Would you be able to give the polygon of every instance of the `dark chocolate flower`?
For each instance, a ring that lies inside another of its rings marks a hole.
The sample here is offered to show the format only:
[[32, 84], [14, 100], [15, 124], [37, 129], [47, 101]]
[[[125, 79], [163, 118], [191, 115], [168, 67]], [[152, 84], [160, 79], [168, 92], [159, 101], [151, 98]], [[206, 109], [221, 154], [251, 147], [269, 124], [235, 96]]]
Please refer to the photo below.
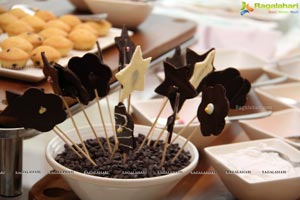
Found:
[[80, 102], [86, 105], [89, 103], [89, 95], [86, 89], [83, 85], [78, 77], [77, 77], [75, 73], [74, 73], [69, 69], [60, 65], [56, 63], [55, 62], [54, 67], [57, 71], [58, 77], [58, 83], [62, 93], [62, 96], [68, 96], [73, 98], [77, 98], [81, 101]]
[[221, 133], [224, 128], [225, 124], [225, 119], [224, 119], [227, 115], [229, 111], [229, 104], [225, 94], [226, 91], [222, 85], [216, 84], [218, 85], [205, 87], [202, 92], [202, 100], [198, 108], [197, 115], [201, 127], [201, 131], [204, 136], [217, 135]]
[[125, 25], [124, 25], [122, 29], [121, 36], [117, 37], [115, 37], [115, 42], [119, 52], [119, 64], [121, 68], [122, 68], [127, 64], [129, 63], [135, 50], [135, 45], [130, 38], [128, 34], [128, 31]]
[[124, 104], [120, 102], [116, 107], [115, 105], [115, 126], [116, 134], [118, 138], [119, 142], [119, 149], [123, 152], [127, 153], [131, 150], [135, 149], [136, 145], [136, 142], [133, 134], [134, 130], [134, 125], [132, 117], [128, 114], [124, 105]]
[[15, 117], [18, 119], [18, 123], [25, 128], [32, 128], [43, 132], [52, 130], [55, 125], [62, 122], [66, 119], [66, 114], [63, 108], [63, 104], [61, 98], [56, 95], [52, 94], [45, 94], [42, 90], [34, 88], [30, 88], [21, 96], [16, 98], [9, 106], [10, 107], [9, 112], [5, 112], [9, 116]]
[[241, 77], [240, 73], [237, 69], [233, 68], [227, 68], [227, 69], [220, 71], [216, 71], [209, 74], [204, 78], [200, 85], [198, 89], [197, 88], [198, 92], [202, 91], [205, 87], [209, 86], [213, 86], [217, 84], [220, 84], [225, 88], [226, 92], [226, 96], [230, 103], [230, 108], [234, 109], [238, 108], [246, 103], [247, 97], [247, 95], [251, 88], [251, 84], [248, 80]]
[[112, 73], [110, 68], [106, 65], [102, 63], [98, 56], [94, 55], [96, 54], [87, 53], [82, 57], [73, 57], [69, 60], [68, 64], [68, 68], [77, 75], [83, 85], [87, 90], [89, 95], [89, 100], [93, 100], [95, 97], [95, 89], [97, 90], [99, 97], [103, 97], [107, 95], [110, 89], [109, 82], [112, 76]]
[[155, 89], [155, 92], [161, 95], [168, 97], [170, 101], [171, 105], [174, 111], [175, 101], [175, 93], [171, 92], [170, 93], [175, 86], [180, 94], [180, 97], [178, 110], [180, 110], [183, 104], [186, 99], [194, 98], [197, 94], [197, 93], [194, 88], [189, 81], [188, 76], [188, 70], [186, 70], [186, 67], [179, 68], [175, 68], [171, 63], [165, 62], [164, 63], [165, 80]]

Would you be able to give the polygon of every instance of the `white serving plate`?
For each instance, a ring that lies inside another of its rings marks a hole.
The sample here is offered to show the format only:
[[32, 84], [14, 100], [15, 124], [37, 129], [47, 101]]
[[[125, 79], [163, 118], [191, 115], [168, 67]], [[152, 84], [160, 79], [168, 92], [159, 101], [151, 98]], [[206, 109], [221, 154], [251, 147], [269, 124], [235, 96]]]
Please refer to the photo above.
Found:
[[273, 112], [271, 116], [265, 118], [249, 120], [243, 120], [239, 121], [240, 125], [245, 131], [249, 138], [253, 140], [269, 138], [279, 138], [292, 145], [300, 149], [300, 143], [289, 140], [284, 137], [295, 136], [300, 135], [300, 110], [296, 109], [287, 109], [285, 110]]
[[289, 83], [279, 84], [275, 86], [268, 86], [257, 88], [255, 89], [256, 93], [259, 98], [263, 103], [263, 104], [271, 106], [273, 111], [276, 110], [280, 110], [290, 108], [296, 108], [300, 109], [300, 93], [295, 91], [300, 91], [300, 83], [298, 82], [292, 82], [294, 83]]
[[[32, 61], [28, 61], [25, 68], [21, 70], [13, 70], [0, 67], [0, 76], [6, 77], [19, 80], [31, 82], [37, 82], [42, 80], [45, 78], [41, 68], [37, 68], [33, 67]], [[111, 28], [108, 34], [104, 37], [99, 37], [98, 39], [98, 43], [99, 41], [102, 50], [107, 48], [111, 46], [115, 43], [114, 38], [121, 35], [121, 29], [115, 28]], [[97, 52], [97, 47], [95, 43], [95, 46], [90, 50], [86, 51], [82, 51], [74, 50], [70, 51], [67, 57], [61, 58], [58, 62], [61, 66], [66, 66], [68, 62], [71, 57], [78, 56], [80, 57], [89, 52]], [[0, 41], [1, 41], [7, 37], [7, 35], [3, 33], [0, 37]], [[131, 32], [129, 32], [129, 36], [130, 35], [134, 34]]]

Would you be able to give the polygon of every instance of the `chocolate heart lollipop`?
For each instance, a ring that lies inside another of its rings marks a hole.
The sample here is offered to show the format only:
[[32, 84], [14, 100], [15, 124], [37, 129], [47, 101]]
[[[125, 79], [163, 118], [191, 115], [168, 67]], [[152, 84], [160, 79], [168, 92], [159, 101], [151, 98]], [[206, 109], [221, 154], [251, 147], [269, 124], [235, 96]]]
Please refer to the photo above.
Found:
[[177, 87], [180, 94], [180, 98], [179, 103], [178, 110], [180, 110], [183, 104], [186, 99], [194, 98], [197, 94], [197, 93], [194, 88], [191, 84], [188, 79], [188, 71], [185, 67], [179, 68], [175, 68], [171, 63], [165, 62], [164, 63], [165, 80], [155, 89], [155, 92], [161, 95], [168, 97], [170, 101], [171, 105], [174, 111], [175, 105], [175, 95], [173, 95], [169, 92], [173, 89], [171, 88]]
[[110, 89], [109, 82], [112, 76], [112, 74], [111, 70], [108, 66], [101, 63], [99, 57], [94, 54], [90, 53], [86, 53], [83, 57], [73, 57], [69, 60], [68, 64], [68, 68], [77, 75], [83, 85], [87, 90], [89, 95], [89, 99], [90, 101], [94, 99], [95, 97], [95, 92], [94, 90], [96, 89], [100, 97], [103, 97], [107, 95]]
[[204, 136], [217, 135], [221, 133], [224, 128], [225, 124], [225, 119], [224, 119], [227, 115], [229, 111], [229, 103], [226, 97], [225, 92], [226, 92], [223, 86], [218, 84], [216, 84], [218, 85], [205, 87], [202, 92], [202, 100], [198, 108], [197, 115], [201, 127], [201, 131]]
[[119, 142], [119, 149], [123, 152], [127, 153], [131, 150], [135, 149], [136, 145], [136, 142], [133, 134], [134, 128], [134, 124], [132, 118], [126, 111], [124, 104], [120, 102], [116, 107], [115, 105], [115, 126], [116, 134], [118, 138]]
[[4, 113], [8, 116], [17, 118], [19, 124], [26, 128], [32, 128], [43, 132], [50, 131], [57, 124], [63, 122], [66, 118], [66, 114], [63, 108], [63, 104], [61, 98], [56, 95], [52, 94], [45, 94], [42, 90], [34, 88], [30, 88], [21, 96], [16, 98], [7, 108], [8, 108]]
[[86, 105], [89, 103], [89, 95], [86, 89], [82, 84], [80, 80], [76, 75], [77, 74], [73, 73], [70, 69], [61, 66], [55, 62], [54, 67], [57, 71], [58, 75], [58, 83], [61, 90], [63, 96], [68, 96], [74, 98], [79, 98], [80, 102]]
[[117, 47], [119, 51], [119, 64], [121, 67], [122, 68], [127, 64], [129, 63], [135, 50], [135, 45], [130, 38], [128, 34], [128, 31], [125, 25], [124, 25], [122, 29], [121, 35], [119, 37], [115, 37], [115, 42]]
[[226, 95], [230, 103], [230, 108], [234, 109], [238, 108], [246, 103], [247, 97], [247, 95], [251, 88], [251, 84], [248, 80], [241, 77], [240, 73], [237, 69], [233, 68], [227, 68], [227, 69], [220, 71], [216, 71], [209, 74], [204, 78], [200, 85], [198, 89], [199, 93], [204, 88], [208, 86], [213, 86], [217, 84], [221, 84], [225, 89], [226, 91]]

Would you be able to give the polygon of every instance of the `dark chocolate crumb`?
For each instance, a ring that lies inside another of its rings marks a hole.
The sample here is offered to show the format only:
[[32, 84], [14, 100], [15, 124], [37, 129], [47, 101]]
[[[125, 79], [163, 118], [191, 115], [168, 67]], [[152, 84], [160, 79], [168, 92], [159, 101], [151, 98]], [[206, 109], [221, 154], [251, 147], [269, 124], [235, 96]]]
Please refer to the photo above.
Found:
[[[91, 175], [103, 177], [126, 179], [148, 178], [166, 175], [172, 173], [178, 173], [190, 163], [191, 156], [189, 152], [183, 151], [173, 163], [171, 161], [179, 150], [180, 148], [178, 144], [172, 144], [167, 148], [166, 160], [162, 168], [159, 167], [162, 156], [163, 148], [164, 148], [163, 141], [159, 141], [156, 147], [145, 145], [139, 152], [137, 149], [144, 139], [144, 135], [140, 134], [136, 138], [137, 147], [135, 151], [130, 151], [126, 156], [126, 160], [124, 163], [124, 158], [121, 152], [117, 151], [111, 160], [110, 156], [105, 138], [100, 138], [105, 150], [104, 153], [100, 148], [95, 138], [84, 141], [92, 159], [96, 162], [97, 166], [94, 166], [85, 158], [80, 159], [66, 144], [65, 149], [62, 153], [57, 155], [55, 159], [57, 162], [72, 170]], [[109, 138], [113, 149], [114, 145], [114, 140], [113, 137]], [[79, 147], [83, 147], [80, 143]], [[154, 141], [150, 142], [153, 144]]]

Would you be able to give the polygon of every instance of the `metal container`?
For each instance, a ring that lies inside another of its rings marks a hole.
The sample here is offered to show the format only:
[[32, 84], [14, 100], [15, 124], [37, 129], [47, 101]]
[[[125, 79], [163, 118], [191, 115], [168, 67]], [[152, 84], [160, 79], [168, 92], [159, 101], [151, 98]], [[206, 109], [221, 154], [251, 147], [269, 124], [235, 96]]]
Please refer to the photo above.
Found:
[[0, 128], [0, 196], [7, 197], [11, 197], [18, 196], [22, 194], [22, 163], [23, 143], [23, 139], [32, 137], [38, 134], [39, 132], [35, 130], [31, 129], [17, 128]]

